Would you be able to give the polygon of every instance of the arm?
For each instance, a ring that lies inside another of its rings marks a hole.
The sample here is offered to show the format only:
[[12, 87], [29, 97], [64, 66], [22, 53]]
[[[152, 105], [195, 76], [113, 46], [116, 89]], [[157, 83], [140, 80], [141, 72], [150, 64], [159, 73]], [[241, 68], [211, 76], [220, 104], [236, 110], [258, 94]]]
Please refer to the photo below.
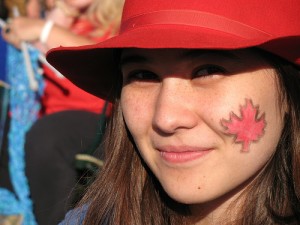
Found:
[[[46, 20], [38, 19], [23, 17], [19, 17], [13, 19], [8, 26], [9, 28], [9, 32], [4, 32], [8, 30], [6, 28], [2, 33], [4, 39], [19, 48], [20, 46], [20, 42], [24, 41], [28, 42], [32, 44], [36, 44], [41, 47], [41, 43], [39, 43], [40, 36], [44, 27], [46, 23]], [[54, 24], [45, 43], [43, 43], [44, 49], [39, 48], [43, 51], [47, 51], [51, 48], [61, 46], [59, 45], [66, 46], [76, 46], [90, 44], [92, 44], [95, 42], [90, 39], [73, 33], [68, 29]]]

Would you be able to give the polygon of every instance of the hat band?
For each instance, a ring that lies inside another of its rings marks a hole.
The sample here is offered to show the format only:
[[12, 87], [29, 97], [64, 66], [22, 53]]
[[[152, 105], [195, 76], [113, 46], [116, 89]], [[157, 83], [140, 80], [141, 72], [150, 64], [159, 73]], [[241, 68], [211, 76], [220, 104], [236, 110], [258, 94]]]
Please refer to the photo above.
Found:
[[165, 10], [161, 11], [156, 11], [144, 14], [139, 15], [128, 19], [122, 22], [120, 33], [126, 32], [130, 30], [146, 26], [157, 25], [179, 25], [192, 26], [211, 29], [231, 34], [247, 39], [251, 38], [252, 39], [258, 39], [270, 37], [271, 35], [265, 32], [258, 29], [231, 19], [221, 16], [205, 12], [200, 11], [186, 10]]

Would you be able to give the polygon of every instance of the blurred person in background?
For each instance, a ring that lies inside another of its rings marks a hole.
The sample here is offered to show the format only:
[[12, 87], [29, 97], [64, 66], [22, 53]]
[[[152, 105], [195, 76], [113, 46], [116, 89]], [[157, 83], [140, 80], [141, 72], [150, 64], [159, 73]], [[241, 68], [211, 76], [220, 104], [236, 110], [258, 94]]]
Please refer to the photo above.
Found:
[[[78, 88], [62, 76], [52, 71], [47, 65], [43, 65], [43, 69], [46, 83], [42, 103], [41, 117], [32, 127], [27, 134], [25, 147], [26, 157], [26, 173], [29, 180], [30, 190], [34, 206], [34, 211], [38, 224], [55, 224], [62, 219], [65, 213], [72, 204], [73, 198], [70, 194], [78, 179], [74, 163], [76, 154], [83, 152], [94, 144], [97, 134], [100, 113], [105, 109], [106, 102]], [[45, 13], [45, 18], [25, 17], [12, 18], [2, 33], [4, 39], [8, 42], [19, 48], [22, 41], [32, 44], [44, 53], [51, 48], [59, 46], [75, 46], [91, 44], [101, 41], [115, 35], [118, 31], [123, 4], [123, 0], [66, 0], [64, 1], [56, 1], [53, 8]], [[109, 109], [105, 113], [109, 116]]]

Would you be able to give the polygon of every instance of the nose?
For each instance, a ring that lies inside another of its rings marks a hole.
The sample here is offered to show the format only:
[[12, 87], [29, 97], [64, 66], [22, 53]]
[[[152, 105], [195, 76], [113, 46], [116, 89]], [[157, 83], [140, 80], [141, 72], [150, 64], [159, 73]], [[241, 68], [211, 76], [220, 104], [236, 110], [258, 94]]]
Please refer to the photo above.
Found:
[[198, 121], [198, 117], [195, 111], [195, 105], [193, 105], [194, 100], [190, 98], [192, 98], [192, 87], [188, 86], [188, 81], [183, 81], [179, 78], [167, 78], [162, 81], [156, 100], [156, 105], [153, 118], [153, 126], [155, 130], [161, 133], [167, 134], [171, 134], [181, 129], [190, 129], [196, 126]]

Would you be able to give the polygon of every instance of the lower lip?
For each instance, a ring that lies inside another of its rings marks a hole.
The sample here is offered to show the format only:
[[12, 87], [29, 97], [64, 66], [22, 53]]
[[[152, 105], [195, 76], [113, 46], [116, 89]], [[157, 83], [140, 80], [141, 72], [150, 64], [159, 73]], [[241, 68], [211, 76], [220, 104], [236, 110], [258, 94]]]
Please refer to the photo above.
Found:
[[161, 151], [160, 153], [162, 158], [166, 161], [172, 163], [183, 163], [195, 160], [204, 156], [213, 150], [206, 150], [204, 151], [196, 151], [178, 152], [167, 152]]

